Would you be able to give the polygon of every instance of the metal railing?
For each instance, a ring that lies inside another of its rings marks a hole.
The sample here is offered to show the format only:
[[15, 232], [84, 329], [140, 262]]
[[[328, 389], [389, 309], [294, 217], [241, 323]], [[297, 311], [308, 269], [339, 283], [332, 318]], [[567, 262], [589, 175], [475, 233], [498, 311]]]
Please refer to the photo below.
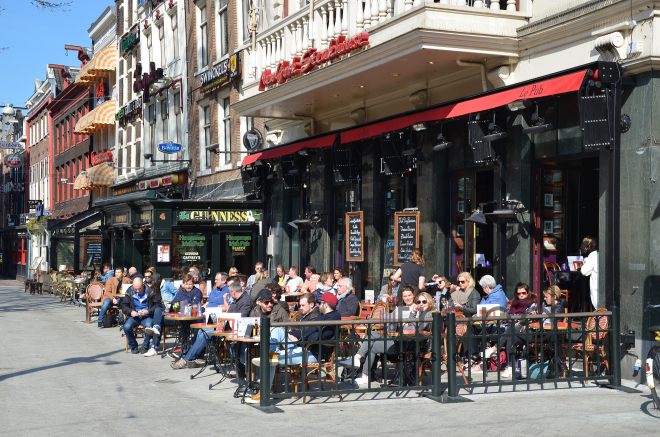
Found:
[[[270, 323], [269, 319], [261, 319], [260, 369], [270, 369], [269, 356], [271, 349], [278, 349], [279, 364], [277, 372], [284, 377], [283, 391], [271, 392], [269, 371], [260, 371], [260, 406], [270, 406], [270, 400], [297, 397], [320, 397], [360, 393], [399, 392], [413, 389], [439, 399], [443, 392], [444, 383], [448, 397], [456, 397], [460, 387], [469, 391], [479, 387], [598, 381], [620, 386], [620, 365], [618, 356], [619, 334], [619, 308], [614, 306], [611, 311], [587, 313], [548, 314], [492, 317], [458, 317], [453, 313], [433, 313], [410, 319], [384, 319]], [[368, 375], [367, 385], [354, 388], [355, 372], [348, 370], [342, 383], [340, 373], [344, 368], [340, 362], [347, 358], [352, 360], [359, 349], [363, 358], [362, 371]], [[482, 359], [484, 370], [478, 377], [468, 365], [463, 371], [463, 361], [478, 357], [491, 345], [496, 345], [495, 358]], [[509, 353], [506, 362], [515, 363], [515, 357], [520, 357], [523, 367], [520, 373], [512, 371], [510, 376], [502, 378], [503, 360], [500, 351], [503, 346]], [[318, 329], [319, 339], [294, 341], [287, 335], [292, 328], [301, 332], [303, 340], [310, 329]], [[459, 386], [457, 377], [463, 373], [466, 382]], [[380, 378], [376, 370], [377, 363], [381, 364]], [[318, 384], [318, 390], [311, 389], [308, 384]], [[496, 370], [487, 370], [488, 362]], [[430, 371], [431, 379], [423, 376]], [[593, 363], [596, 371], [589, 371]]]

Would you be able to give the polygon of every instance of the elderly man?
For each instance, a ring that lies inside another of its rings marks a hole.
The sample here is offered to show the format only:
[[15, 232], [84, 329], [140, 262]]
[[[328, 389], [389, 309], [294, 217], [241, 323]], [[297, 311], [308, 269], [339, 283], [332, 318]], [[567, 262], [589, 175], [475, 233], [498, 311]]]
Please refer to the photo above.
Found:
[[307, 266], [304, 272], [306, 280], [300, 290], [301, 293], [309, 292], [313, 292], [316, 290], [319, 283], [320, 275], [317, 274], [315, 267], [311, 266]]
[[501, 286], [497, 284], [494, 278], [490, 275], [485, 275], [480, 279], [479, 283], [486, 295], [481, 299], [480, 303], [481, 305], [488, 304], [499, 304], [502, 312], [506, 311], [509, 300], [506, 296]]
[[304, 321], [307, 322], [315, 320], [320, 314], [319, 309], [320, 308], [316, 305], [317, 301], [313, 293], [305, 293], [300, 297], [299, 304], [299, 313], [296, 317], [296, 322], [300, 322]]
[[341, 315], [341, 317], [349, 317], [358, 316], [360, 309], [359, 301], [353, 292], [353, 286], [352, 279], [348, 277], [343, 277], [338, 281], [337, 292], [338, 303], [337, 306], [337, 310]]
[[[241, 287], [240, 282], [234, 281], [229, 287], [229, 295], [224, 295], [223, 311], [226, 312], [237, 313], [241, 313], [242, 317], [248, 317], [253, 305], [252, 299], [248, 293], [245, 293]], [[231, 305], [227, 304], [230, 296], [234, 302]]]
[[229, 289], [227, 283], [229, 277], [226, 272], [218, 272], [215, 277], [215, 288], [211, 292], [208, 297], [208, 302], [203, 306], [211, 308], [214, 307], [218, 307], [224, 304], [224, 296], [229, 293]]
[[160, 308], [161, 300], [159, 294], [149, 287], [144, 284], [142, 278], [136, 277], [133, 281], [132, 286], [127, 289], [125, 297], [122, 300], [122, 311], [128, 319], [124, 325], [124, 332], [127, 338], [129, 347], [132, 354], [145, 353], [149, 350], [149, 343], [152, 337], [145, 334], [143, 346], [139, 348], [134, 336], [134, 328], [140, 325], [146, 328], [152, 326], [154, 313], [157, 308]]
[[263, 263], [258, 261], [255, 265], [255, 274], [252, 275], [248, 278], [247, 283], [247, 288], [251, 289], [255, 282], [256, 274], [262, 271], [263, 269]]
[[98, 327], [103, 329], [103, 320], [108, 310], [114, 305], [121, 307], [122, 298], [116, 296], [122, 294], [122, 284], [129, 284], [132, 282], [127, 278], [123, 278], [123, 268], [119, 267], [114, 270], [114, 276], [107, 281], [105, 285], [105, 291], [101, 298], [102, 305], [100, 309], [98, 320]]
[[[279, 327], [271, 329], [271, 344], [270, 348], [271, 352], [277, 352], [278, 356], [278, 364], [281, 366], [287, 366], [301, 364], [303, 360], [303, 347], [294, 344], [300, 340], [311, 341], [317, 341], [320, 339], [326, 341], [334, 339], [335, 331], [335, 326], [331, 325], [327, 326], [322, 325], [307, 327], [304, 332], [304, 337], [302, 330], [291, 331], [288, 335], [290, 343], [287, 346], [287, 350], [280, 350], [280, 344], [284, 344], [286, 333], [283, 328]], [[320, 315], [314, 320], [317, 322], [335, 320], [341, 320], [341, 316], [336, 310], [337, 298], [332, 292], [326, 292], [322, 297], [319, 307]], [[318, 345], [310, 345], [306, 358], [306, 363], [317, 363], [319, 358], [324, 359], [330, 351], [324, 345], [320, 354], [319, 352]], [[247, 403], [258, 403], [260, 400], [260, 393], [258, 393], [245, 401]], [[271, 387], [274, 379], [276, 367], [271, 367], [269, 388]]]
[[299, 275], [299, 270], [295, 265], [289, 268], [289, 273], [284, 277], [283, 286], [288, 287], [290, 291], [296, 291], [297, 288], [303, 286], [303, 279]]
[[137, 277], [141, 278], [142, 279], [143, 277], [141, 273], [135, 268], [137, 267], [130, 267], [128, 271], [128, 278], [132, 281]]

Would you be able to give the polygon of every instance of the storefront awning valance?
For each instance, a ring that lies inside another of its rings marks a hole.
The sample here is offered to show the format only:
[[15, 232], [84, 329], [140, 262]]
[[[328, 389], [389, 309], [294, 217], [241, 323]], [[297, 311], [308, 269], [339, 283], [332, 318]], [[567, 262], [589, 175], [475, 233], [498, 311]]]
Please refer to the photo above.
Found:
[[579, 91], [588, 70], [582, 70], [573, 73], [537, 82], [519, 86], [498, 92], [494, 92], [439, 107], [353, 128], [340, 132], [335, 132], [322, 137], [276, 148], [249, 155], [242, 162], [243, 166], [251, 164], [259, 160], [276, 158], [297, 152], [305, 148], [315, 148], [332, 146], [335, 140], [336, 135], [340, 134], [340, 143], [344, 144], [362, 140], [382, 134], [408, 128], [413, 125], [419, 123], [448, 119], [497, 108], [519, 100], [530, 99], [536, 99], [565, 93]]
[[91, 135], [113, 126], [115, 122], [115, 100], [108, 100], [78, 120], [74, 129], [75, 134]]
[[87, 171], [81, 171], [81, 173], [75, 178], [73, 190], [79, 189], [87, 189], [88, 175]]
[[92, 189], [110, 186], [115, 182], [115, 174], [114, 167], [112, 162], [104, 162], [87, 170], [87, 182], [86, 189]]
[[83, 67], [81, 69], [75, 80], [75, 85], [86, 86], [93, 86], [102, 81], [104, 77], [108, 76], [110, 72], [116, 69], [116, 46], [110, 46], [101, 50]]

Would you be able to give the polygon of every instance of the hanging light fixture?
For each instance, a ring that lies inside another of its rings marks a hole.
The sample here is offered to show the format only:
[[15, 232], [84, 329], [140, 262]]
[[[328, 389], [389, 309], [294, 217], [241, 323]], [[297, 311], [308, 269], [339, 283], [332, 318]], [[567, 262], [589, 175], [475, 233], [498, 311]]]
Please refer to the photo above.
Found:
[[441, 124], [441, 126], [440, 133], [436, 136], [437, 144], [431, 149], [435, 152], [447, 149], [452, 147], [453, 143], [448, 141], [444, 136], [443, 133], [443, 125], [445, 124]]

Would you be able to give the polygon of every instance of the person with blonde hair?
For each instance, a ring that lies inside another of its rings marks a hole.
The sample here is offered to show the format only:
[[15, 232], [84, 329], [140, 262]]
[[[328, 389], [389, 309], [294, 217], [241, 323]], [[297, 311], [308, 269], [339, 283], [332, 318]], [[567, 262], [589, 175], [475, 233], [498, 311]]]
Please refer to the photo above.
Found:
[[462, 272], [457, 276], [458, 288], [451, 295], [454, 302], [454, 306], [456, 310], [463, 312], [466, 316], [470, 316], [476, 314], [478, 305], [480, 301], [480, 293], [474, 288], [476, 284], [473, 278], [469, 272]]
[[231, 277], [239, 275], [237, 274], [239, 273], [237, 268], [236, 267], [232, 267], [229, 269], [228, 276]]
[[[411, 285], [416, 293], [427, 290], [424, 284], [426, 279], [426, 271], [424, 265], [424, 258], [422, 250], [417, 248], [412, 251], [410, 261], [404, 263], [394, 274], [393, 279], [400, 283], [400, 286]], [[397, 296], [399, 304], [402, 298], [402, 287], [399, 287], [398, 296]]]

